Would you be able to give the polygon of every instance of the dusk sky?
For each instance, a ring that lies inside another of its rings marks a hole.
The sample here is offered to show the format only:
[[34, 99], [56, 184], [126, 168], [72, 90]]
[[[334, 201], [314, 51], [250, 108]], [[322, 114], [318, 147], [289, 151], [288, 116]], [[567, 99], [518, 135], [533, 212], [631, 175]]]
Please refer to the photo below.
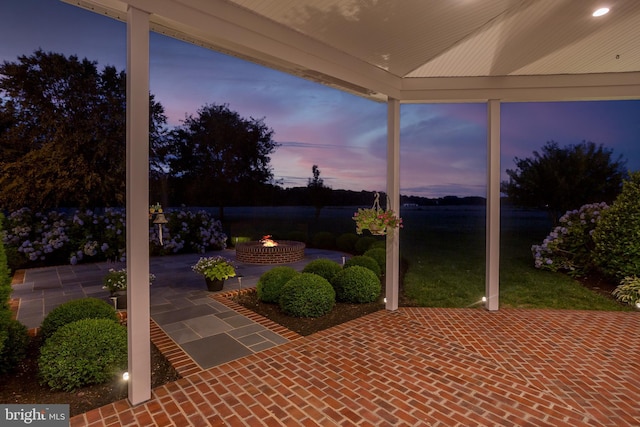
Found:
[[[384, 191], [386, 186], [386, 104], [367, 100], [248, 62], [153, 33], [150, 39], [150, 90], [164, 107], [170, 127], [179, 125], [186, 115], [196, 115], [198, 109], [207, 104], [225, 104], [244, 117], [264, 118], [266, 125], [274, 130], [274, 140], [281, 145], [272, 156], [273, 176], [286, 187], [306, 185], [313, 165], [318, 165], [325, 183], [335, 189]], [[410, 104], [401, 106], [401, 194], [429, 197], [486, 195], [486, 104], [442, 104], [420, 105]], [[622, 155], [631, 171], [640, 170], [640, 101], [618, 101], [502, 104], [501, 171], [514, 167], [514, 157], [527, 158], [552, 139], [563, 146], [589, 140], [613, 150], [613, 158]], [[19, 55], [31, 55], [36, 49], [84, 58], [97, 62], [99, 70], [109, 64], [120, 70], [126, 69], [126, 24], [55, 0], [0, 0], [0, 61], [16, 62]]]

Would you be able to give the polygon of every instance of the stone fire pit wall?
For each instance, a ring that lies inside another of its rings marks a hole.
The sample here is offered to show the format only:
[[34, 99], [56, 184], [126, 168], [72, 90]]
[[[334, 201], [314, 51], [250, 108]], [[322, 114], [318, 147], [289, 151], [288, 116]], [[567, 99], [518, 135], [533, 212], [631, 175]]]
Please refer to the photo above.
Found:
[[251, 264], [281, 264], [297, 262], [304, 258], [304, 254], [305, 244], [301, 242], [284, 240], [286, 241], [277, 241], [278, 246], [268, 247], [263, 246], [259, 241], [254, 241], [239, 243], [236, 246], [236, 261]]

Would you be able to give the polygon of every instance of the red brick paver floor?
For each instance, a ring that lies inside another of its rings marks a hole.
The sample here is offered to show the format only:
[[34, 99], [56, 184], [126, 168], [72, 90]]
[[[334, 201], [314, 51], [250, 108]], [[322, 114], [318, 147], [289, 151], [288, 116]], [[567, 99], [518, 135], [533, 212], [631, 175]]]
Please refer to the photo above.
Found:
[[[402, 308], [395, 312], [381, 311], [308, 337], [296, 338], [286, 344], [206, 370], [201, 370], [183, 358], [177, 345], [165, 341], [163, 349], [182, 362], [183, 379], [155, 389], [151, 400], [133, 408], [124, 400], [72, 418], [71, 425], [248, 426], [557, 426], [621, 426], [640, 425], [640, 313], [625, 313], [545, 310], [503, 310], [493, 313], [478, 309]], [[162, 339], [162, 332], [151, 326], [155, 339]]]

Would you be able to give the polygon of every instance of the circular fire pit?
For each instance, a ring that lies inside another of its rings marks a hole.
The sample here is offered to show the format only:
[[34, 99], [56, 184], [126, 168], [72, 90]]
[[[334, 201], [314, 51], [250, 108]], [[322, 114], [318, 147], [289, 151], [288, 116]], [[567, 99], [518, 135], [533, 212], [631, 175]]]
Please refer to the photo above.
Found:
[[251, 264], [279, 264], [290, 263], [302, 260], [304, 257], [305, 244], [300, 241], [277, 241], [277, 246], [265, 246], [259, 241], [253, 241], [236, 244], [236, 261]]

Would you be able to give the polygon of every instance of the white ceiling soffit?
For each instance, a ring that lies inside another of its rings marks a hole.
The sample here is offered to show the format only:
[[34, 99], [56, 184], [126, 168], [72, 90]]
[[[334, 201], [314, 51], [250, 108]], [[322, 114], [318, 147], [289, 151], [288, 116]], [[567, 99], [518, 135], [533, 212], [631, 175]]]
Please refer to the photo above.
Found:
[[[462, 102], [501, 99], [508, 101], [603, 99], [640, 99], [640, 0], [256, 0], [63, 0], [120, 19], [126, 19], [127, 4], [149, 12], [152, 30], [372, 99], [385, 100], [390, 97], [406, 102]], [[596, 7], [607, 5], [612, 11], [598, 19], [591, 16]]]

